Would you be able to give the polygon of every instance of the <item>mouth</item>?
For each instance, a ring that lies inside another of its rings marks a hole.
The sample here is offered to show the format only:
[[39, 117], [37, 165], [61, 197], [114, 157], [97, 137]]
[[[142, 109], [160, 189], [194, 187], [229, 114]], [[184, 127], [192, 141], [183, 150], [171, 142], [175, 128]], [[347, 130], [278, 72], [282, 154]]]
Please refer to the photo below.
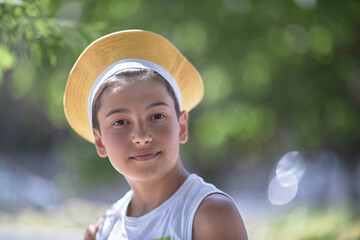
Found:
[[161, 152], [162, 151], [157, 152], [151, 151], [143, 151], [145, 152], [140, 152], [136, 153], [128, 158], [130, 158], [130, 159], [141, 162], [148, 161], [153, 159], [158, 156]]

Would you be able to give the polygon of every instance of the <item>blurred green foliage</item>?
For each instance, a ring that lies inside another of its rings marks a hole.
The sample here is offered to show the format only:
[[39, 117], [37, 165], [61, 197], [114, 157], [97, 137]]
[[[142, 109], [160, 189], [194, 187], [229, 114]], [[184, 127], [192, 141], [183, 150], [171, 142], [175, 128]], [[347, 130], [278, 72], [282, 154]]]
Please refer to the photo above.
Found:
[[99, 179], [109, 179], [110, 168], [99, 162], [92, 145], [77, 137], [67, 124], [63, 113], [62, 98], [68, 74], [77, 58], [90, 42], [107, 33], [127, 29], [143, 29], [157, 32], [172, 41], [201, 73], [205, 87], [205, 97], [201, 105], [190, 113], [190, 140], [183, 148], [186, 163], [207, 173], [215, 172], [219, 167], [236, 162], [261, 160], [266, 156], [279, 156], [291, 150], [305, 150], [332, 149], [344, 157], [344, 161], [353, 162], [360, 151], [360, 129], [358, 125], [360, 118], [360, 51], [359, 44], [360, 2], [356, 0], [327, 2], [323, 1], [225, 0], [176, 1], [112, 0], [97, 1], [93, 0], [70, 1], [54, 0], [15, 0], [0, 2], [0, 82], [1, 90], [0, 115], [1, 131], [4, 135], [0, 140], [0, 151], [10, 154], [14, 152], [46, 152], [54, 155], [58, 165], [69, 169], [71, 175], [91, 185], [97, 183]]

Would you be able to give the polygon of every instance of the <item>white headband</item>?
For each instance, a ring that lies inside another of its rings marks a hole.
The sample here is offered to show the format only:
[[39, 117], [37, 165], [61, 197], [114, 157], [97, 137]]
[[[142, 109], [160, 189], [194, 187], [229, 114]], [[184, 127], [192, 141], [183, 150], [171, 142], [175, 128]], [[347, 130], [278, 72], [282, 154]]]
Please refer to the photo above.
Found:
[[116, 62], [111, 65], [107, 68], [101, 73], [93, 84], [90, 91], [88, 98], [88, 115], [90, 123], [91, 130], [92, 132], [92, 106], [95, 95], [99, 87], [104, 81], [110, 77], [115, 73], [121, 70], [129, 69], [134, 68], [144, 68], [153, 70], [157, 72], [169, 83], [172, 88], [174, 92], [179, 105], [179, 109], [181, 109], [182, 98], [180, 89], [177, 83], [173, 77], [170, 73], [160, 66], [152, 62], [140, 59], [130, 58], [132, 59], [124, 59]]

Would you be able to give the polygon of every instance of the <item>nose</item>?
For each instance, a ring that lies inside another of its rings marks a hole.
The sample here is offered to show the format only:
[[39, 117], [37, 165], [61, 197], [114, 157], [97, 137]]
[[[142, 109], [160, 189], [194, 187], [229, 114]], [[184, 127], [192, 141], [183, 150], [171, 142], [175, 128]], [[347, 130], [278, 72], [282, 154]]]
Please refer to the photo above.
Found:
[[152, 137], [149, 131], [147, 131], [144, 127], [140, 127], [135, 130], [132, 140], [133, 143], [137, 145], [144, 145], [148, 144], [152, 142]]

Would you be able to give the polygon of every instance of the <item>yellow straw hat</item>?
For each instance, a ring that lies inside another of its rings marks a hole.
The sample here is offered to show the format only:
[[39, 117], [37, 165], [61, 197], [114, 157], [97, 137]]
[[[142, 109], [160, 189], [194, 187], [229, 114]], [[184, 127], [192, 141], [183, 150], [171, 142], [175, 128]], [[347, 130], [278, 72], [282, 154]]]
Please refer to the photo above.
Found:
[[195, 107], [201, 100], [203, 96], [203, 84], [200, 75], [191, 63], [180, 53], [178, 49], [162, 36], [148, 31], [138, 30], [127, 30], [109, 34], [96, 40], [87, 47], [79, 57], [71, 70], [67, 83], [64, 96], [64, 108], [66, 117], [71, 127], [81, 136], [93, 143], [91, 111], [93, 98], [99, 85], [106, 79], [116, 72], [122, 69], [137, 67], [149, 68], [158, 72], [169, 82], [172, 87], [179, 102], [180, 110], [189, 111]]

